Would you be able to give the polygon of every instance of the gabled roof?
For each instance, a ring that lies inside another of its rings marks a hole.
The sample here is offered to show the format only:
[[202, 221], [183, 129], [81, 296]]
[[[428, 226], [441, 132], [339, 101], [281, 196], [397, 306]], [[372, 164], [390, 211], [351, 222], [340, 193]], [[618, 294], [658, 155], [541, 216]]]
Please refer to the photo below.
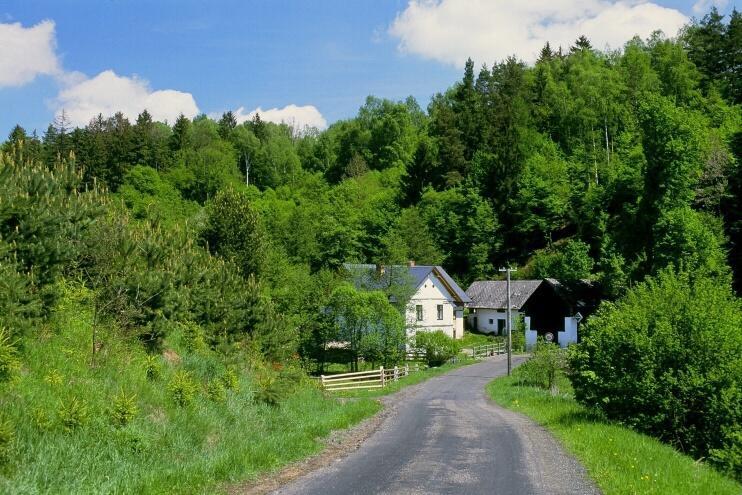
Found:
[[[468, 306], [474, 308], [501, 309], [507, 309], [507, 281], [476, 281], [472, 283], [466, 292], [472, 301]], [[544, 283], [551, 283], [550, 281], [544, 280], [511, 280], [511, 307], [519, 310], [523, 307], [534, 292]]]
[[457, 302], [464, 304], [471, 302], [469, 297], [447, 273], [441, 266], [423, 265], [408, 266], [402, 265], [385, 265], [383, 273], [379, 273], [375, 264], [360, 264], [344, 263], [343, 268], [350, 273], [356, 287], [373, 290], [383, 290], [397, 284], [410, 283], [416, 290], [431, 273], [438, 277]]

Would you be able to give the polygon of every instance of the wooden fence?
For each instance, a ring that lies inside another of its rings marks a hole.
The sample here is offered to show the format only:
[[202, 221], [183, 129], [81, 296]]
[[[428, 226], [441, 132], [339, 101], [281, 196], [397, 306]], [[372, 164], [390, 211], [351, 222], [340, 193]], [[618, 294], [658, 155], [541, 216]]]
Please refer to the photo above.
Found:
[[482, 358], [502, 354], [506, 352], [506, 347], [504, 342], [494, 342], [496, 343], [482, 345], [473, 347], [473, 352], [472, 357], [477, 358]]
[[328, 375], [320, 375], [320, 381], [324, 389], [330, 391], [335, 391], [359, 389], [370, 389], [383, 388], [389, 383], [397, 380], [419, 370], [419, 365], [410, 366], [406, 364], [403, 366], [398, 366], [386, 369], [382, 367], [376, 370]]

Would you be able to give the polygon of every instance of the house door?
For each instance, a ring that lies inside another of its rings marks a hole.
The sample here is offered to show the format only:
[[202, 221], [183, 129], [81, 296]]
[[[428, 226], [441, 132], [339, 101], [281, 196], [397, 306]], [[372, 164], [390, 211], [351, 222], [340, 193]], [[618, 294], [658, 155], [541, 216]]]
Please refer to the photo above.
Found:
[[473, 329], [478, 331], [478, 318], [479, 317], [475, 316], [473, 318]]

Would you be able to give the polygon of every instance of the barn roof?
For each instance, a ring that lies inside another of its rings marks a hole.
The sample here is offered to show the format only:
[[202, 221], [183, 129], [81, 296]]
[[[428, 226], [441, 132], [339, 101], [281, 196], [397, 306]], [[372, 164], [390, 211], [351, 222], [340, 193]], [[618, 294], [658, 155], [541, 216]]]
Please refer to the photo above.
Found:
[[[496, 281], [474, 281], [466, 291], [472, 302], [467, 305], [474, 308], [503, 309], [507, 309], [507, 282], [498, 280]], [[549, 280], [511, 280], [511, 303], [512, 307], [519, 310], [523, 307], [534, 292], [544, 283], [550, 283], [552, 286], [559, 283], [554, 280], [553, 282]]]
[[472, 301], [467, 294], [447, 273], [441, 266], [423, 265], [408, 266], [402, 265], [385, 265], [383, 271], [379, 272], [377, 265], [373, 264], [360, 264], [344, 263], [343, 268], [350, 273], [356, 287], [373, 290], [383, 290], [390, 287], [396, 283], [409, 283], [415, 288], [419, 287], [432, 272], [441, 279], [444, 285], [457, 301], [461, 303], [468, 303]]

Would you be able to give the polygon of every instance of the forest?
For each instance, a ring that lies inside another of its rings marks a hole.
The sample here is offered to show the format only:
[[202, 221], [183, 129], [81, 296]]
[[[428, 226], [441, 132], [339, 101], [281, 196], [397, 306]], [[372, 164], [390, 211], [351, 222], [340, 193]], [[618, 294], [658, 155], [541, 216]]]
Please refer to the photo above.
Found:
[[[531, 66], [513, 57], [477, 67], [468, 59], [461, 79], [423, 105], [411, 98], [395, 101], [369, 96], [355, 117], [333, 123], [324, 131], [262, 121], [259, 115], [239, 125], [233, 113], [156, 123], [145, 109], [132, 123], [123, 114], [99, 115], [83, 128], [72, 128], [62, 111], [41, 135], [16, 125], [0, 149], [0, 404], [24, 404], [0, 417], [0, 453], [8, 486], [38, 487], [43, 477], [60, 475], [22, 469], [40, 450], [60, 448], [70, 431], [99, 428], [95, 414], [111, 416], [118, 427], [147, 419], [136, 410], [168, 402], [171, 417], [194, 401], [213, 401], [216, 409], [243, 385], [264, 408], [283, 402], [330, 360], [325, 343], [346, 338], [336, 316], [354, 305], [368, 307], [384, 321], [373, 329], [403, 338], [404, 320], [385, 299], [360, 293], [347, 284], [340, 269], [344, 262], [441, 264], [463, 288], [475, 280], [498, 278], [500, 266], [517, 266], [516, 278], [556, 278], [568, 284], [589, 278], [606, 301], [585, 328], [584, 341], [570, 358], [578, 399], [661, 439], [742, 479], [742, 164], [742, 15], [735, 10], [727, 19], [714, 10], [673, 37], [657, 32], [648, 39], [634, 38], [618, 51], [598, 50], [583, 36], [568, 47], [545, 46]], [[142, 426], [111, 447], [143, 458], [156, 455], [156, 427]], [[400, 348], [371, 337], [358, 352], [374, 362], [393, 362]], [[97, 437], [74, 447], [83, 449], [104, 441]], [[629, 385], [614, 370], [638, 378]], [[700, 419], [694, 406], [710, 413]], [[86, 388], [99, 383], [97, 396]]]

